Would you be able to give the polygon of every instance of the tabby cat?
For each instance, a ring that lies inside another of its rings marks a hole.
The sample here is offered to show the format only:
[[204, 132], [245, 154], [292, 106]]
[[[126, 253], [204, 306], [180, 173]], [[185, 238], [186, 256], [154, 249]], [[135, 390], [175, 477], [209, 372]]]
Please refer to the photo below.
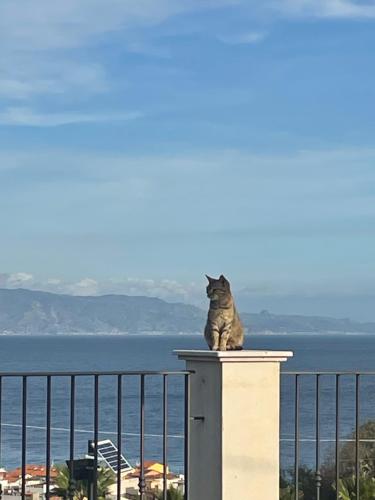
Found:
[[219, 351], [234, 350], [241, 350], [243, 345], [244, 337], [244, 331], [238, 314], [235, 307], [233, 298], [230, 289], [230, 283], [222, 274], [217, 280], [206, 275], [209, 283], [206, 290], [208, 298], [210, 299], [210, 304], [207, 321], [204, 334], [206, 342], [211, 350]]

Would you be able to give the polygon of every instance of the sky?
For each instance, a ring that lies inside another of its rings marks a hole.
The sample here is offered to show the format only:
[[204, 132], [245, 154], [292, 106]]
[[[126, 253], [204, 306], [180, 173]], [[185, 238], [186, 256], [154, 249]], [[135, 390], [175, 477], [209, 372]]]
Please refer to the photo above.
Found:
[[268, 309], [275, 312], [330, 315], [375, 321], [375, 166], [374, 121], [375, 67], [375, 2], [346, 0], [67, 0], [58, 3], [47, 0], [1, 0], [0, 13], [0, 287], [23, 287], [79, 295], [114, 293], [142, 294], [205, 305], [205, 275], [226, 274], [242, 309], [249, 311]]

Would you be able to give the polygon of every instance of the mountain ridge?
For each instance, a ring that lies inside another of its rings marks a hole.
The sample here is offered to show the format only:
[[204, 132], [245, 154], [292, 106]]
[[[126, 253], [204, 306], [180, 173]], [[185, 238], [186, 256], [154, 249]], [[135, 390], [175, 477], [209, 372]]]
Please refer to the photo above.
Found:
[[[207, 312], [195, 306], [179, 302], [171, 303], [155, 297], [108, 294], [100, 296], [78, 296], [26, 289], [0, 289], [0, 333], [20, 334], [101, 333], [140, 333], [151, 332], [180, 333], [203, 332]], [[330, 332], [345, 333], [375, 333], [375, 323], [363, 323], [344, 318], [332, 318], [328, 316], [313, 316], [274, 314], [267, 311], [256, 313], [242, 312], [240, 315], [246, 329], [253, 332], [296, 333]]]

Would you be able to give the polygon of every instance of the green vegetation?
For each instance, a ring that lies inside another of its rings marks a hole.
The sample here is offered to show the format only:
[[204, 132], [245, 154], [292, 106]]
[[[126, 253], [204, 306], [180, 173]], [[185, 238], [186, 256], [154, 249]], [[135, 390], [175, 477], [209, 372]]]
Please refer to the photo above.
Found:
[[[183, 500], [184, 498], [184, 496], [182, 492], [176, 489], [172, 486], [168, 489], [167, 494], [167, 500]], [[163, 500], [163, 493], [161, 493], [157, 496], [157, 500]]]
[[[340, 500], [357, 500], [356, 491], [355, 464], [355, 432], [349, 436], [349, 441], [344, 443], [340, 448], [340, 471], [339, 494]], [[375, 443], [371, 441], [361, 441], [359, 445], [360, 472], [359, 483], [360, 500], [375, 500]], [[320, 471], [321, 479], [320, 500], [336, 500], [335, 471], [335, 464], [333, 456], [329, 456], [323, 464]], [[299, 468], [299, 500], [311, 500], [316, 498], [316, 476], [314, 471], [304, 466]], [[280, 500], [295, 500], [294, 475], [294, 470], [283, 471], [280, 483]], [[362, 425], [359, 430], [359, 437], [361, 440], [370, 439], [375, 439], [375, 421], [369, 421]]]
[[[375, 499], [375, 478], [368, 476], [365, 474], [361, 474], [359, 482], [359, 498], [365, 500], [370, 500]], [[354, 475], [350, 477], [340, 481], [339, 488], [339, 496], [340, 500], [356, 500], [356, 480]]]
[[[109, 494], [109, 489], [116, 481], [116, 476], [112, 470], [108, 468], [99, 468], [97, 475], [97, 484], [98, 500], [104, 500]], [[56, 486], [52, 491], [52, 494], [59, 497], [69, 498], [70, 492], [70, 473], [67, 466], [58, 466], [58, 475], [55, 480]], [[73, 492], [73, 496], [74, 500], [84, 500], [88, 498], [87, 484], [86, 481], [74, 481]]]
[[[280, 489], [280, 500], [295, 500], [295, 491], [293, 487], [289, 485], [285, 487]], [[299, 492], [299, 498], [303, 499], [303, 493], [301, 492]]]

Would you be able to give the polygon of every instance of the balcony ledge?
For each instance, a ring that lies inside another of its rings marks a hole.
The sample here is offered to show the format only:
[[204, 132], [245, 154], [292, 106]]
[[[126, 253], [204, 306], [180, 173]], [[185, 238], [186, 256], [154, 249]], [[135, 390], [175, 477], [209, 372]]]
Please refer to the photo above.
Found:
[[234, 351], [220, 351], [198, 350], [174, 350], [173, 352], [177, 355], [179, 359], [187, 361], [198, 361], [224, 363], [245, 363], [268, 362], [280, 362], [287, 361], [287, 359], [293, 357], [293, 352], [289, 351], [250, 350]]

